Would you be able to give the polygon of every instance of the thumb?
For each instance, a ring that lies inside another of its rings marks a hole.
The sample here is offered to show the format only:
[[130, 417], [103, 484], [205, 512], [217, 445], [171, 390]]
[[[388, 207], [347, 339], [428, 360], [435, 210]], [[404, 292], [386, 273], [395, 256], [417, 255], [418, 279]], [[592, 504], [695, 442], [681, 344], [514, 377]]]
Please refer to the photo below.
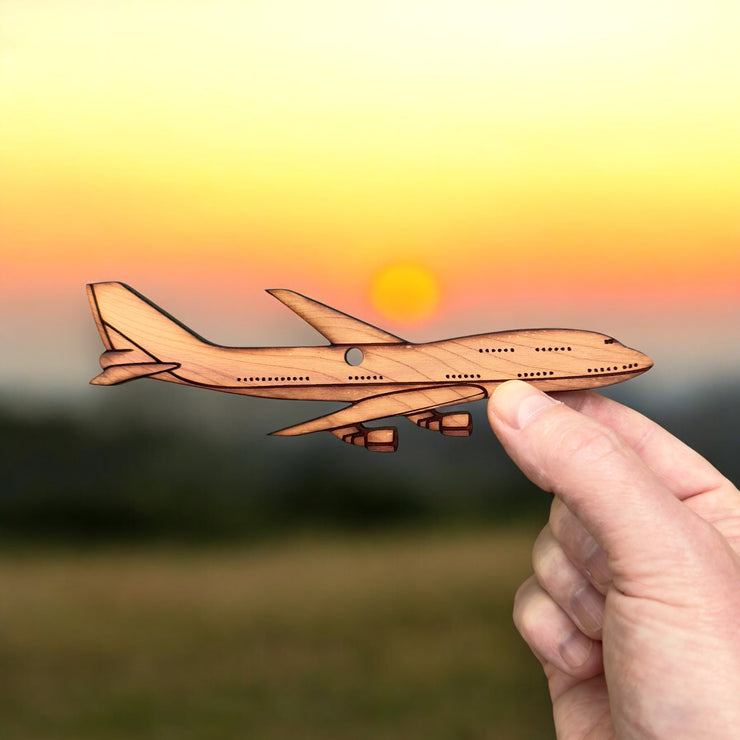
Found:
[[522, 381], [511, 381], [499, 386], [489, 402], [489, 418], [492, 428], [513, 460], [534, 483], [562, 500], [606, 553], [616, 578], [615, 563], [619, 563], [631, 570], [638, 557], [643, 571], [648, 562], [656, 566], [679, 553], [689, 533], [699, 525], [699, 521], [668, 489], [627, 443], [605, 425], [568, 407]]

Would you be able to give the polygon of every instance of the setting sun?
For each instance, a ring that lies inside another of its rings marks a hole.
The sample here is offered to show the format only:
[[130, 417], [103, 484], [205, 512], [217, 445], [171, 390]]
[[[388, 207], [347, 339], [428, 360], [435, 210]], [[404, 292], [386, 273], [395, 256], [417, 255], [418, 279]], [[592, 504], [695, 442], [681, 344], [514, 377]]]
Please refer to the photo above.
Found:
[[374, 276], [370, 289], [371, 300], [375, 308], [386, 317], [401, 323], [416, 323], [428, 318], [436, 311], [440, 297], [440, 289], [438, 281], [429, 269], [417, 264], [394, 264], [383, 269]]
[[[0, 324], [17, 344], [0, 352], [0, 374], [9, 388], [77, 381], [86, 374], [88, 316], [80, 287], [89, 282], [119, 280], [139, 286], [173, 309], [189, 306], [195, 294], [210, 313], [202, 330], [229, 342], [278, 343], [283, 331], [270, 321], [244, 320], [264, 310], [262, 286], [284, 285], [362, 317], [372, 305], [377, 324], [411, 337], [424, 321], [451, 335], [488, 327], [481, 316], [496, 315], [496, 327], [586, 324], [627, 336], [634, 326], [679, 353], [672, 331], [691, 331], [714, 348], [715, 330], [733, 354], [713, 353], [735, 374], [740, 344], [725, 333], [740, 330], [740, 250], [738, 244], [740, 121], [740, 2], [616, 3], [479, 0], [392, 0], [239, 2], [235, 0], [140, 0], [113, 2], [3, 0], [0, 4]], [[67, 328], [79, 328], [80, 345], [71, 353]]]

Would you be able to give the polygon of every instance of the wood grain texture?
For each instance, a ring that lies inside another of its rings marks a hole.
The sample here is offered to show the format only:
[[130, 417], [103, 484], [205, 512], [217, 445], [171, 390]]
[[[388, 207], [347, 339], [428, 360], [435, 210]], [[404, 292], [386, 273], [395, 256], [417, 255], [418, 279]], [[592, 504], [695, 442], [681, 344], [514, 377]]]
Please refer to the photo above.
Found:
[[546, 391], [594, 388], [621, 382], [646, 372], [653, 364], [647, 356], [601, 333], [563, 329], [537, 329], [497, 332], [420, 344], [412, 343], [292, 291], [281, 289], [268, 291], [329, 340], [329, 346], [234, 348], [211, 344], [125, 284], [112, 282], [87, 285], [92, 311], [105, 348], [100, 361], [103, 372], [90, 382], [97, 385], [113, 385], [143, 377], [237, 394], [288, 399], [335, 401], [351, 404], [337, 411], [273, 433], [281, 437], [327, 430], [347, 443], [378, 451], [394, 451], [398, 445], [395, 427], [366, 429], [362, 423], [400, 414], [422, 427], [450, 436], [468, 436], [472, 429], [469, 413], [438, 413], [437, 409], [488, 397], [501, 382], [520, 378]]

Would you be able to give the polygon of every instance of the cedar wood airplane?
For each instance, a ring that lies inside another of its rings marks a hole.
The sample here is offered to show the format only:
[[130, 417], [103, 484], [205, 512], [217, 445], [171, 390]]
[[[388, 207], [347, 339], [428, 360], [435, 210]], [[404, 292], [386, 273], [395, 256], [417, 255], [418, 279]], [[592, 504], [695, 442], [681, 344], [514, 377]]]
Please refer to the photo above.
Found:
[[219, 346], [206, 341], [128, 286], [116, 281], [87, 285], [91, 308], [105, 349], [99, 361], [104, 371], [90, 382], [96, 385], [114, 385], [141, 377], [238, 394], [273, 398], [349, 402], [348, 406], [334, 412], [272, 433], [283, 437], [327, 430], [342, 441], [374, 451], [393, 452], [397, 447], [396, 427], [366, 428], [362, 423], [401, 414], [417, 425], [450, 436], [469, 436], [472, 431], [472, 417], [466, 412], [440, 413], [436, 409], [488, 397], [500, 383], [519, 377], [546, 391], [594, 388], [621, 382], [647, 371], [653, 364], [649, 357], [599, 333], [578, 330], [546, 329], [503, 331], [416, 345], [288, 289], [267, 290], [328, 339], [330, 345], [305, 347], [239, 348]]

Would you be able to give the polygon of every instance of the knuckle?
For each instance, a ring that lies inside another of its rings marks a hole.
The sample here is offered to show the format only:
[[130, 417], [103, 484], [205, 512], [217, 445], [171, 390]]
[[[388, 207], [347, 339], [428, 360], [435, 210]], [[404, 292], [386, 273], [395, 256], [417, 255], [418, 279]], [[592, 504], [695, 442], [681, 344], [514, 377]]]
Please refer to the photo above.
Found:
[[553, 499], [560, 504], [552, 509], [550, 521], [550, 527], [554, 538], [566, 552], [571, 560], [577, 564], [583, 562], [584, 548], [590, 547], [593, 539], [589, 534], [581, 521], [560, 498]]
[[554, 497], [549, 520], [549, 527], [555, 539], [562, 541], [574, 529], [574, 525], [577, 521], [574, 515], [564, 502], [560, 498]]
[[538, 589], [534, 576], [532, 576], [520, 585], [515, 594], [513, 609], [513, 620], [517, 629], [525, 639], [531, 634], [532, 626], [537, 622], [536, 613], [539, 611], [536, 603], [538, 599]]
[[564, 555], [559, 545], [550, 532], [549, 528], [542, 531], [535, 542], [532, 555], [532, 563], [535, 575], [539, 583], [546, 588], [546, 584], [552, 580], [554, 576], [563, 564]]
[[581, 428], [571, 429], [564, 434], [562, 441], [563, 453], [577, 459], [582, 462], [596, 462], [615, 453], [621, 446], [615, 434], [607, 428], [600, 426], [592, 426], [585, 429]]
[[593, 424], [585, 425], [581, 424], [567, 427], [561, 434], [556, 444], [550, 446], [551, 464], [556, 471], [564, 465], [573, 466], [580, 468], [591, 468], [607, 465], [612, 461], [623, 456], [625, 448], [624, 444], [614, 432], [606, 427]]
[[530, 601], [515, 610], [514, 623], [516, 628], [524, 640], [529, 644], [533, 643], [538, 621], [536, 617], [536, 612]]

